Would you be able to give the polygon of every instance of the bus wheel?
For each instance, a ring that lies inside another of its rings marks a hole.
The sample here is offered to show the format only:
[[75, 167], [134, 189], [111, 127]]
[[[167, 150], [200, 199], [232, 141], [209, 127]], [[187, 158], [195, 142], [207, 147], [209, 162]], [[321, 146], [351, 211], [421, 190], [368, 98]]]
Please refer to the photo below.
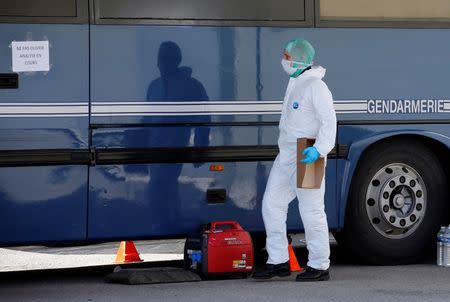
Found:
[[354, 175], [347, 208], [345, 224], [343, 232], [339, 237], [346, 247], [357, 257], [366, 262], [381, 265], [411, 263], [423, 257], [433, 245], [438, 227], [445, 217], [446, 207], [446, 195], [447, 191], [445, 173], [436, 156], [427, 146], [404, 139], [383, 143], [368, 151], [361, 159], [358, 169]]

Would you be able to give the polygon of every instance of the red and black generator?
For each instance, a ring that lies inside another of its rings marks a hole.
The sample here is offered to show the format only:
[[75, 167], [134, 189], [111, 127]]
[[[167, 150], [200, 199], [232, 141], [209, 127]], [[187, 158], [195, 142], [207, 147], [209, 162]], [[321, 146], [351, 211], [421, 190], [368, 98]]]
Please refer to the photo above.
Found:
[[220, 221], [218, 222], [212, 222], [207, 224], [200, 233], [189, 235], [186, 241], [184, 251], [184, 262], [185, 268], [198, 273], [203, 277], [247, 277], [253, 269], [254, 261], [254, 256], [252, 240], [250, 234], [246, 231], [236, 221]]

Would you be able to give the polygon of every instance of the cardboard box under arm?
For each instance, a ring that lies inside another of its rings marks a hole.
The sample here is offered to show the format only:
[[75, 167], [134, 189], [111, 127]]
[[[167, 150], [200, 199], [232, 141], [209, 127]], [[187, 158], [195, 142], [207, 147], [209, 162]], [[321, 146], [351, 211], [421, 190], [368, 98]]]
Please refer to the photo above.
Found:
[[305, 164], [300, 162], [304, 157], [303, 152], [306, 148], [314, 145], [315, 139], [299, 138], [297, 140], [297, 187], [300, 188], [315, 189], [319, 189], [321, 185], [324, 174], [324, 158], [320, 157], [313, 163], [309, 164]]

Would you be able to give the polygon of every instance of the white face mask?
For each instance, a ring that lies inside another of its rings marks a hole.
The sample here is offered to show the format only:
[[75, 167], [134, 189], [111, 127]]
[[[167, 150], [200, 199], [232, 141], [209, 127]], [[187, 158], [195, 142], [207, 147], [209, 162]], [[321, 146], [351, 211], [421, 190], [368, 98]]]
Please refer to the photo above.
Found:
[[287, 59], [282, 59], [281, 62], [281, 64], [286, 73], [290, 76], [292, 76], [296, 73], [299, 73], [304, 69], [308, 67], [304, 64], [300, 62], [285, 60]]

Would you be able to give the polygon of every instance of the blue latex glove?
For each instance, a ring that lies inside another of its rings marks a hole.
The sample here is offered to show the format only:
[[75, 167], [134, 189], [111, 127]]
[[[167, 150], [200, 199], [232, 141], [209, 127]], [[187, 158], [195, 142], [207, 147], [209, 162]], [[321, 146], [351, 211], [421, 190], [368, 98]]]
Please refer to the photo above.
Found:
[[303, 151], [303, 155], [305, 155], [305, 158], [301, 160], [301, 162], [306, 164], [310, 164], [314, 162], [319, 158], [320, 154], [316, 148], [314, 147], [308, 147]]

